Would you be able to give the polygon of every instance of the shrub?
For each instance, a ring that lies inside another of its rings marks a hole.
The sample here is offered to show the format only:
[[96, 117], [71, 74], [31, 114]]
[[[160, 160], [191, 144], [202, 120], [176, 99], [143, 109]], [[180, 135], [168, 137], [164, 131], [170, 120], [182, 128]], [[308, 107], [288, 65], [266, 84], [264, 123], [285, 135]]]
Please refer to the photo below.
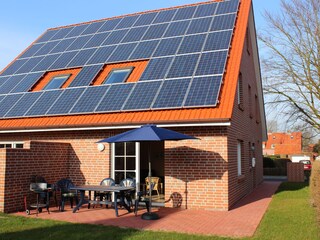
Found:
[[273, 168], [275, 167], [275, 163], [274, 163], [273, 159], [272, 159], [269, 157], [263, 157], [263, 168]]
[[310, 185], [313, 206], [317, 208], [317, 214], [319, 222], [320, 220], [320, 162], [318, 161], [314, 161], [316, 162], [313, 162], [311, 174]]

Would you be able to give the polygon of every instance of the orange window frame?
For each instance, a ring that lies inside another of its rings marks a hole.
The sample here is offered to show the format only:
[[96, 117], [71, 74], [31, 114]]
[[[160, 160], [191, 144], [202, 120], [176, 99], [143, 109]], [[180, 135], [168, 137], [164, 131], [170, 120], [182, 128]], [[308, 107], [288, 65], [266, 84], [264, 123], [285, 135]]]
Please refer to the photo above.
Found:
[[62, 88], [67, 88], [81, 70], [83, 68], [74, 68], [76, 69], [61, 70], [49, 72], [45, 73], [45, 74], [35, 85], [31, 90], [33, 92], [43, 90], [51, 80], [55, 77], [57, 77], [63, 75], [70, 75], [70, 76], [61, 87]]
[[105, 65], [102, 71], [101, 71], [93, 82], [92, 85], [96, 86], [97, 85], [102, 85], [106, 79], [113, 70], [124, 69], [132, 68], [133, 69], [127, 78], [128, 79], [124, 82], [137, 82], [140, 78], [146, 67], [149, 61], [150, 60], [146, 60], [142, 61], [139, 61], [122, 63], [110, 64]]

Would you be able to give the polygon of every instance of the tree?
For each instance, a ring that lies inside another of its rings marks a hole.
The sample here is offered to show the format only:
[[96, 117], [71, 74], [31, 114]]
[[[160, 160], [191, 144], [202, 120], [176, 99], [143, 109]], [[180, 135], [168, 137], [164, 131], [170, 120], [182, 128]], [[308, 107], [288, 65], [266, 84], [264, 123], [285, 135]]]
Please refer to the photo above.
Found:
[[288, 122], [301, 124], [306, 127], [311, 127], [320, 133], [320, 31], [320, 0], [281, 0], [280, 14], [274, 16], [268, 12], [264, 12], [268, 27], [259, 33], [259, 40], [263, 47], [263, 53], [261, 57], [264, 86], [264, 90], [267, 104], [275, 105], [274, 108], [280, 108], [281, 112]]

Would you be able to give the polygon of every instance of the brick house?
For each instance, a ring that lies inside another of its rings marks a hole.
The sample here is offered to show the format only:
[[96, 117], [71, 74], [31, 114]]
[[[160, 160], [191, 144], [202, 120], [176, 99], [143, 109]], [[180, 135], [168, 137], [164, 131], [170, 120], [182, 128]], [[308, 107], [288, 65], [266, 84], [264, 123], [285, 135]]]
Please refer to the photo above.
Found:
[[264, 142], [263, 143], [263, 155], [287, 155], [285, 156], [292, 155], [301, 154], [302, 152], [302, 133], [300, 132], [285, 133], [281, 132], [275, 132], [273, 133], [268, 133], [268, 140]]
[[117, 181], [126, 177], [135, 177], [138, 189], [143, 185], [147, 167], [146, 146], [142, 143], [133, 143], [96, 145], [99, 140], [150, 123], [200, 138], [196, 140], [158, 143], [152, 143], [152, 175], [161, 177], [163, 184], [163, 206], [173, 207], [172, 196], [178, 196], [182, 201], [181, 207], [191, 209], [228, 210], [240, 199], [251, 192], [262, 180], [262, 142], [266, 140], [266, 129], [264, 107], [255, 27], [251, 0], [212, 1], [140, 13], [50, 29], [42, 35], [0, 73], [0, 148], [0, 211], [13, 212], [23, 208], [23, 196], [28, 193], [31, 175], [41, 175], [50, 183], [67, 176], [76, 184], [99, 184], [104, 177], [113, 177]]

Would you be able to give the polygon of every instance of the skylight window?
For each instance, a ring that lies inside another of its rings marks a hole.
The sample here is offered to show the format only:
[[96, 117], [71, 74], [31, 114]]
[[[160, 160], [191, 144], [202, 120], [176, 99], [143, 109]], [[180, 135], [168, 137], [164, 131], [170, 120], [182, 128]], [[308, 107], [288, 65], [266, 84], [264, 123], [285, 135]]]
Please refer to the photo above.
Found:
[[56, 76], [52, 78], [48, 84], [42, 89], [44, 90], [57, 89], [61, 88], [61, 87], [66, 81], [70, 76], [71, 75], [59, 75], [61, 76]]
[[125, 82], [128, 78], [133, 69], [134, 68], [126, 68], [124, 69], [113, 69], [109, 74], [106, 79], [105, 78], [104, 84], [109, 84]]

